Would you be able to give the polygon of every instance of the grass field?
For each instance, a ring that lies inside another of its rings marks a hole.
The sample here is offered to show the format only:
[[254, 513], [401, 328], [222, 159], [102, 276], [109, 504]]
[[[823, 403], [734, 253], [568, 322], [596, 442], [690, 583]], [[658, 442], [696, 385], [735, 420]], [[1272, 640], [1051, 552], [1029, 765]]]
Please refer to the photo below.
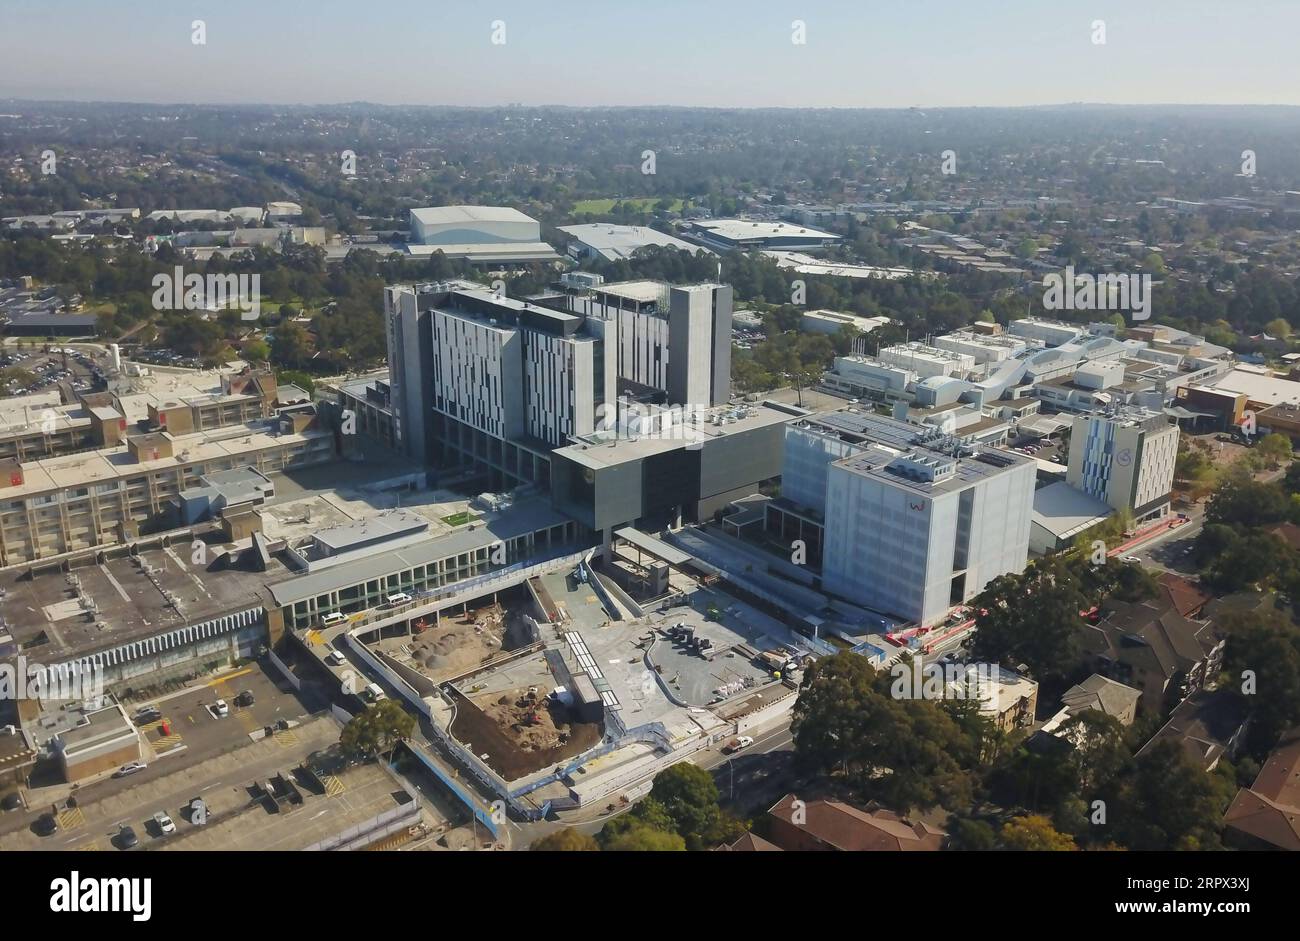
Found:
[[[609, 198], [580, 200], [574, 204], [574, 215], [591, 214], [609, 214], [617, 203], [632, 204], [644, 211], [651, 211], [659, 201], [659, 197], [639, 197], [635, 198]], [[680, 199], [673, 199], [670, 211], [677, 212], [682, 208], [684, 202]]]
[[451, 526], [459, 526], [482, 518], [469, 512], [461, 512], [441, 518], [443, 522]]

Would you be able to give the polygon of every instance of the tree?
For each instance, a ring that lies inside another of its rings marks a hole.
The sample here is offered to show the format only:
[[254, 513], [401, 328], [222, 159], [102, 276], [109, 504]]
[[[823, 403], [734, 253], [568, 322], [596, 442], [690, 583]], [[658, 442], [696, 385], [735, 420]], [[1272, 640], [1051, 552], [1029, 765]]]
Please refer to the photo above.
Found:
[[1264, 333], [1271, 337], [1278, 339], [1286, 339], [1290, 337], [1293, 331], [1290, 323], [1286, 320], [1282, 318], [1277, 318], [1270, 321], [1264, 325]]
[[1267, 464], [1275, 467], [1284, 462], [1290, 462], [1292, 455], [1292, 446], [1291, 439], [1286, 435], [1274, 432], [1260, 438], [1254, 448], [1254, 452], [1265, 460]]
[[948, 823], [949, 840], [945, 848], [952, 851], [989, 851], [997, 848], [997, 839], [993, 827], [987, 822], [982, 820], [953, 817]]
[[588, 834], [571, 827], [564, 827], [548, 834], [531, 844], [530, 851], [599, 851], [600, 847], [596, 840]]
[[1133, 850], [1212, 850], [1220, 847], [1219, 832], [1222, 814], [1226, 807], [1220, 805], [1221, 793], [1207, 773], [1192, 763], [1181, 745], [1169, 740], [1159, 740], [1145, 750], [1136, 760], [1134, 770], [1124, 781], [1114, 813], [1114, 822], [1122, 844]]
[[1058, 832], [1047, 818], [1038, 814], [1013, 818], [1005, 823], [1000, 832], [1001, 841], [1007, 849], [1018, 851], [1070, 851], [1078, 849], [1072, 838], [1066, 834]]
[[277, 327], [272, 345], [272, 360], [277, 366], [298, 367], [304, 365], [309, 357], [309, 341], [307, 333], [298, 323], [284, 322]]
[[1222, 628], [1227, 635], [1224, 656], [1224, 674], [1233, 678], [1251, 714], [1248, 743], [1251, 753], [1262, 759], [1286, 730], [1300, 722], [1300, 631], [1292, 622], [1270, 612], [1238, 614], [1223, 619]]
[[657, 775], [652, 786], [650, 797], [660, 805], [672, 824], [672, 830], [682, 837], [688, 850], [697, 851], [711, 848], [722, 842], [730, 842], [743, 832], [743, 827], [720, 809], [718, 788], [709, 772], [695, 765], [685, 762], [679, 762]]
[[311, 395], [315, 389], [315, 379], [310, 374], [297, 370], [278, 370], [277, 375], [277, 382], [296, 385]]
[[260, 339], [253, 339], [244, 344], [242, 351], [243, 358], [248, 361], [254, 363], [264, 363], [268, 361], [270, 356], [270, 348], [266, 342]]
[[887, 672], [877, 675], [866, 659], [849, 651], [819, 660], [807, 671], [794, 710], [793, 728], [796, 757], [805, 768], [831, 778], [859, 798], [879, 800], [899, 811], [943, 805], [954, 810], [969, 805], [974, 784], [968, 770], [978, 759], [979, 748], [939, 702], [918, 698], [897, 698], [890, 694], [891, 678]]
[[1274, 484], [1256, 481], [1242, 473], [1233, 473], [1226, 477], [1211, 497], [1206, 507], [1205, 520], [1207, 524], [1221, 524], [1249, 528], [1260, 527], [1279, 522], [1287, 518], [1289, 511], [1289, 503], [1280, 488]]
[[619, 852], [632, 851], [673, 852], [686, 850], [685, 842], [681, 836], [672, 832], [668, 832], [643, 824], [638, 823], [623, 830], [604, 844], [604, 850]]
[[349, 721], [340, 734], [340, 746], [344, 754], [354, 760], [368, 759], [388, 751], [400, 741], [409, 737], [414, 729], [414, 718], [396, 700], [385, 699], [368, 707]]
[[1013, 665], [1024, 663], [1036, 677], [1063, 676], [1075, 664], [1081, 611], [1091, 606], [1076, 577], [1062, 557], [1052, 557], [1030, 565], [1023, 573], [1002, 575], [994, 579], [976, 598], [972, 605], [977, 612], [972, 653], [976, 659]]

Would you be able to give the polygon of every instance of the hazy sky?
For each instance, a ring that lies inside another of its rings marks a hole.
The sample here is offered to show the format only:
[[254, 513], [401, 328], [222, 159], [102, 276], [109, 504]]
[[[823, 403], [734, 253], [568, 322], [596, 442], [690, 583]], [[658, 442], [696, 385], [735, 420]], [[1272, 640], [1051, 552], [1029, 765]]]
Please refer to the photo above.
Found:
[[[506, 104], [880, 107], [1050, 104], [1063, 102], [1300, 104], [1300, 72], [1295, 45], [1300, 32], [1300, 0], [677, 0], [477, 0], [376, 0], [0, 0], [0, 97], [160, 102], [315, 103], [366, 101], [397, 104], [490, 105]], [[191, 43], [191, 20], [206, 21], [207, 45]], [[806, 45], [791, 42], [794, 20], [806, 23]], [[491, 43], [494, 20], [505, 21], [505, 44]], [[1105, 45], [1092, 43], [1095, 20], [1105, 23]]]

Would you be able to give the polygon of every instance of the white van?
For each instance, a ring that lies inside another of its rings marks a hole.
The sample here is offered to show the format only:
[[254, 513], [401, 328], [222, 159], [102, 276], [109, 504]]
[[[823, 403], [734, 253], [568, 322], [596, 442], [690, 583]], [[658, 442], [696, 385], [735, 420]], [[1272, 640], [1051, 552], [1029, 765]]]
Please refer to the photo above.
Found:
[[408, 594], [404, 592], [398, 592], [387, 596], [386, 599], [387, 604], [394, 606], [406, 603], [412, 601], [412, 597]]
[[321, 618], [322, 625], [327, 627], [347, 621], [347, 616], [340, 612], [332, 612], [325, 615]]
[[373, 703], [384, 699], [386, 694], [378, 684], [372, 682], [365, 687], [362, 693], [363, 698], [367, 701]]

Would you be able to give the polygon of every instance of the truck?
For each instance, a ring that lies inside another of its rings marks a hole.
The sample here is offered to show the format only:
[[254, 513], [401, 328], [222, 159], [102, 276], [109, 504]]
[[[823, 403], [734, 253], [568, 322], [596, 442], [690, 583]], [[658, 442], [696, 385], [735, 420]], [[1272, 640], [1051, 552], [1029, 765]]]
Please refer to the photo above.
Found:
[[769, 651], [760, 652], [758, 658], [763, 666], [773, 673], [785, 674], [797, 668], [799, 663], [785, 651]]

